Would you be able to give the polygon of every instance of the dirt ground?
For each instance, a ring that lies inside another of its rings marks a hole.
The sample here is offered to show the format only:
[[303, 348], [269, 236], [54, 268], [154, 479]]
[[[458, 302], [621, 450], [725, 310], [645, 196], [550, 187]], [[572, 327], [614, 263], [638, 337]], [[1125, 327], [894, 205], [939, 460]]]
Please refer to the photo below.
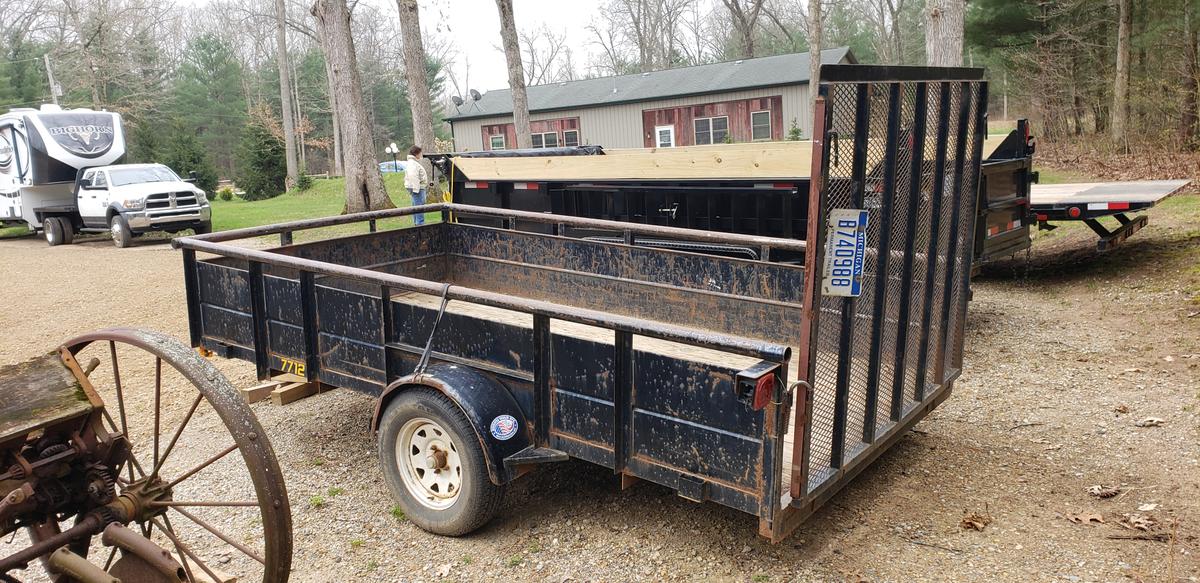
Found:
[[[374, 402], [346, 390], [333, 391], [280, 408], [265, 402], [254, 407], [283, 464], [295, 521], [294, 581], [439, 581], [443, 580], [592, 581], [665, 580], [776, 581], [1196, 581], [1200, 578], [1200, 228], [1199, 195], [1187, 194], [1179, 203], [1150, 211], [1150, 225], [1116, 252], [1097, 255], [1091, 235], [1080, 230], [1041, 240], [1031, 255], [989, 267], [974, 283], [967, 327], [965, 371], [950, 398], [790, 538], [775, 546], [757, 537], [757, 519], [714, 504], [693, 504], [656, 485], [640, 484], [623, 493], [611, 472], [577, 461], [546, 468], [515, 483], [500, 516], [480, 532], [461, 539], [437, 538], [390, 514], [393, 503], [384, 484], [367, 426]], [[15, 363], [47, 351], [69, 336], [106, 326], [142, 326], [186, 338], [186, 312], [179, 254], [159, 241], [119, 250], [102, 240], [49, 249], [41, 239], [0, 240], [0, 363]], [[254, 384], [251, 364], [218, 358], [213, 361], [238, 387]], [[1088, 494], [1090, 485], [1118, 487], [1121, 493], [1103, 500]], [[963, 517], [973, 512], [986, 517], [981, 531], [962, 527]], [[1149, 533], [1120, 526], [1141, 519], [1155, 523]], [[1162, 420], [1160, 426], [1136, 426], [1150, 417]]]

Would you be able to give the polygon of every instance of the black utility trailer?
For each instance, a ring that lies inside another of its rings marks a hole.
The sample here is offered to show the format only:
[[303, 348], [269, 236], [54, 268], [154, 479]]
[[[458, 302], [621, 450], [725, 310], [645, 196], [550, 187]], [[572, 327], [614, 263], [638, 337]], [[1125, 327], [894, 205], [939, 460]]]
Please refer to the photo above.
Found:
[[[811, 194], [794, 206], [795, 238], [727, 233], [453, 204], [356, 214], [176, 239], [183, 252], [192, 345], [254, 362], [262, 379], [283, 370], [378, 397], [377, 429], [382, 468], [403, 509], [418, 525], [440, 534], [462, 534], [480, 526], [496, 511], [504, 485], [537, 465], [574, 457], [614, 469], [624, 487], [640, 479], [661, 484], [692, 500], [716, 502], [758, 516], [760, 534], [779, 541], [947, 396], [960, 373], [987, 88], [979, 70], [847, 66], [825, 67], [817, 106]], [[442, 222], [292, 245], [294, 231], [386, 219], [420, 212], [442, 212]], [[232, 245], [231, 240], [278, 234], [281, 245], [265, 249]], [[687, 246], [639, 246], [642, 240], [676, 241]], [[754, 256], [730, 256], [730, 248], [754, 250]]]

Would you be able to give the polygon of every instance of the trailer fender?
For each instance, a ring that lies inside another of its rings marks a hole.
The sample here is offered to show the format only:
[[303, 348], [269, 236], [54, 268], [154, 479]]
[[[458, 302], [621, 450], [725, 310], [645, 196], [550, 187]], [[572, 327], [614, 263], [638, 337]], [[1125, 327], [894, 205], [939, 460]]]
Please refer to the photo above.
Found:
[[[486, 460], [490, 480], [498, 486], [510, 482], [522, 473], [506, 467], [504, 459], [532, 446], [532, 430], [516, 400], [503, 384], [469, 367], [444, 363], [429, 365], [424, 373], [407, 375], [391, 383], [381, 394], [371, 421], [371, 432], [376, 433], [384, 411], [390, 401], [404, 391], [416, 388], [430, 388], [441, 392], [458, 405], [472, 425]], [[515, 423], [515, 428], [510, 428], [509, 423]]]

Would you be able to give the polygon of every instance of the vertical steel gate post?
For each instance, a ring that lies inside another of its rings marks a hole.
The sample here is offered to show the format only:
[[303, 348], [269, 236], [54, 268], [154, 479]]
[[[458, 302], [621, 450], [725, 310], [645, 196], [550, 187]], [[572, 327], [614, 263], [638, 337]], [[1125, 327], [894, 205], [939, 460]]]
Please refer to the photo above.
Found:
[[[905, 385], [909, 339], [909, 326], [911, 307], [911, 295], [913, 290], [914, 252], [916, 237], [917, 216], [920, 208], [921, 188], [923, 169], [927, 95], [927, 84], [921, 83], [916, 88], [912, 143], [910, 150], [911, 164], [908, 203], [906, 211], [905, 232], [909, 234], [906, 238], [903, 259], [901, 294], [898, 307], [896, 348], [894, 353], [892, 399], [894, 413], [896, 401], [904, 402]], [[923, 285], [928, 286], [931, 282], [927, 274]], [[923, 389], [916, 389], [923, 394]], [[921, 385], [918, 379], [917, 388]], [[922, 400], [916, 397], [917, 403]]]
[[[890, 242], [896, 174], [896, 160], [898, 144], [900, 103], [900, 84], [894, 83], [889, 86], [889, 102], [884, 163], [884, 181], [881, 198], [879, 232], [879, 241], [876, 250], [876, 273], [874, 293], [875, 309], [872, 320], [872, 339], [867, 372], [868, 392], [877, 392], [882, 359], [883, 336], [885, 332], [883, 328], [886, 318], [886, 295], [890, 257]], [[903, 404], [902, 400], [898, 403], [893, 394], [890, 409], [890, 417], [894, 422], [899, 417], [897, 407]]]
[[[854, 324], [858, 309], [859, 297], [849, 297], [841, 299], [841, 315], [839, 352], [842, 356], [838, 362], [835, 404], [832, 431], [830, 466], [838, 469], [844, 464], [845, 454], [846, 428], [848, 420], [850, 389], [850, 375], [853, 362], [854, 338]], [[864, 208], [866, 181], [867, 138], [869, 127], [870, 95], [873, 86], [859, 83], [856, 87], [856, 121], [851, 178], [851, 208], [859, 209]], [[832, 107], [836, 110], [839, 106], [838, 100], [834, 99]], [[830, 116], [836, 119], [837, 112], [833, 111]], [[868, 395], [875, 393], [869, 385]]]
[[[944, 193], [946, 150], [949, 133], [949, 123], [950, 83], [940, 83], [935, 157], [929, 246], [927, 252], [927, 284], [925, 290], [920, 340], [921, 352], [918, 357], [916, 372], [918, 400], [923, 400], [928, 383], [927, 369], [929, 352], [929, 338], [933, 307], [933, 301], [941, 224], [941, 208]], [[942, 380], [939, 376], [938, 383]]]
[[963, 195], [962, 180], [969, 114], [971, 84], [963, 81], [960, 85], [957, 139], [953, 174], [953, 187], [950, 230], [951, 236], [947, 247], [945, 276], [943, 289], [947, 295], [947, 300], [942, 303], [942, 321], [935, 372], [939, 383], [944, 382], [946, 377], [946, 366], [947, 343], [950, 338], [949, 329], [951, 304], [949, 300], [951, 296], [950, 292], [953, 281], [953, 266], [957, 261], [959, 235], [955, 229], [960, 224], [961, 199]]

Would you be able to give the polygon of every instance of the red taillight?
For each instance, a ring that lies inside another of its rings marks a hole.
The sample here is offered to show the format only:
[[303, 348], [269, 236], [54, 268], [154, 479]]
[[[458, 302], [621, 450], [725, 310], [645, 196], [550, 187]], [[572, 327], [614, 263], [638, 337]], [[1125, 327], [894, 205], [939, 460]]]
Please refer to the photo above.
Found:
[[1081, 214], [1079, 207], [1070, 207], [1068, 211], [1069, 216], [1073, 218], [1078, 218]]
[[767, 374], [758, 379], [755, 388], [753, 403], [753, 410], [762, 410], [767, 404], [771, 402], [775, 387], [775, 374]]
[[1048, 221], [1048, 215], [1044, 214], [1037, 214], [1036, 217], [1039, 222], [1043, 222]]

